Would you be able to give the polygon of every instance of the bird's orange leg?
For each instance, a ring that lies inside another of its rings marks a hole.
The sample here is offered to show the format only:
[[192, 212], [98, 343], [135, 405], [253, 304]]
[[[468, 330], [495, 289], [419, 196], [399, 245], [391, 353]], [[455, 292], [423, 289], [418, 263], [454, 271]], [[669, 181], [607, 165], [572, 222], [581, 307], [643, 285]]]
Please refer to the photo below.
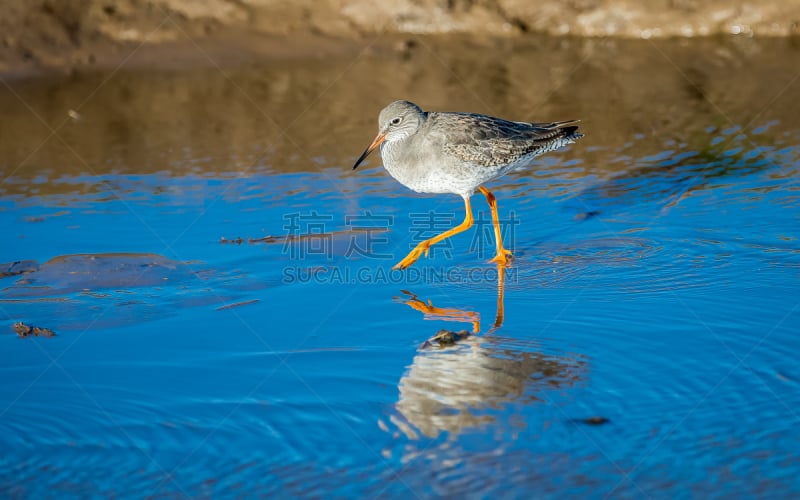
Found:
[[464, 221], [460, 224], [436, 236], [421, 242], [404, 258], [393, 267], [393, 269], [404, 269], [415, 263], [422, 254], [428, 255], [430, 246], [454, 235], [469, 229], [473, 224], [473, 217], [469, 198], [464, 198], [465, 203], [466, 215]]
[[503, 247], [496, 200], [495, 196], [487, 189], [480, 185], [479, 190], [485, 195], [491, 210], [493, 224], [496, 242], [496, 256], [492, 259], [490, 261], [504, 266], [510, 263], [512, 256], [512, 252]]

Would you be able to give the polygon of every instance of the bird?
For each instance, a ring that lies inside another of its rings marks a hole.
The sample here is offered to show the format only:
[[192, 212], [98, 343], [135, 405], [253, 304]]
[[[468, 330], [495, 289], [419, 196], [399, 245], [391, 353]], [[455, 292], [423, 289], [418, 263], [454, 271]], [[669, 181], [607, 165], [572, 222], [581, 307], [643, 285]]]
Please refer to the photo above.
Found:
[[504, 266], [510, 265], [514, 254], [503, 246], [498, 215], [496, 196], [483, 185], [512, 171], [527, 167], [533, 158], [572, 143], [584, 135], [578, 131], [578, 119], [543, 123], [513, 121], [477, 113], [424, 111], [416, 104], [406, 100], [396, 100], [380, 111], [378, 119], [378, 134], [353, 165], [354, 171], [376, 148], [380, 148], [384, 168], [395, 179], [414, 192], [434, 194], [457, 194], [464, 199], [466, 215], [463, 222], [452, 228], [417, 244], [393, 269], [404, 269], [414, 264], [424, 252], [427, 258], [431, 246], [445, 239], [469, 229], [474, 223], [470, 201], [471, 196], [478, 190], [484, 195], [490, 207], [496, 245], [496, 256], [489, 261]]

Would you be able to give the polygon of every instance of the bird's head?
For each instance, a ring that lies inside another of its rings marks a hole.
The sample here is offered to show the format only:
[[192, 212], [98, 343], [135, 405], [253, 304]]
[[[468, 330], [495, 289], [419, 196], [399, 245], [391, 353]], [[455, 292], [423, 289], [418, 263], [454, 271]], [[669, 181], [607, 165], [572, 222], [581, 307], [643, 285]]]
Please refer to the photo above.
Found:
[[412, 135], [419, 129], [425, 118], [425, 112], [415, 104], [411, 102], [402, 100], [392, 102], [380, 112], [378, 121], [379, 129], [378, 134], [371, 144], [362, 154], [352, 168], [356, 169], [371, 152], [385, 142], [393, 142], [402, 140]]

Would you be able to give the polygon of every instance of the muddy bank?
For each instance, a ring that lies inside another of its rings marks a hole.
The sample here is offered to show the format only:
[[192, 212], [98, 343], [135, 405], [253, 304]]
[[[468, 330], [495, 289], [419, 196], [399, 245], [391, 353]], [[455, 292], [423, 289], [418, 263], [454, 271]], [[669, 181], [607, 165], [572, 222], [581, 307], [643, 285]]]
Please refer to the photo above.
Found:
[[[546, 0], [535, 2], [524, 0], [385, 0], [374, 2], [363, 0], [330, 0], [287, 2], [276, 0], [210, 0], [203, 2], [180, 0], [6, 0], [0, 10], [0, 72], [19, 71], [31, 68], [58, 68], [118, 64], [141, 46], [205, 45], [216, 51], [214, 41], [236, 39], [236, 43], [226, 42], [228, 57], [246, 57], [266, 52], [290, 54], [323, 51], [348, 40], [363, 46], [365, 41], [373, 43], [376, 35], [466, 33], [481, 37], [521, 37], [531, 33], [578, 36], [644, 38], [704, 36], [722, 34], [770, 36], [786, 36], [800, 33], [800, 0], [763, 0], [758, 2], [741, 0], [656, 0], [644, 3], [631, 0]], [[161, 54], [180, 58], [181, 54], [167, 47]]]

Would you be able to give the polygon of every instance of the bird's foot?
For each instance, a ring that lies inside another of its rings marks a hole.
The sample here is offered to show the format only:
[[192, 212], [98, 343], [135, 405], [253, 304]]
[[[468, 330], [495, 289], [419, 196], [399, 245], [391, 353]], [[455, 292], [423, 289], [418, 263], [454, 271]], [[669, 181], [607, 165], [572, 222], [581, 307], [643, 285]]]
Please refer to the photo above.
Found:
[[495, 263], [502, 266], [509, 266], [513, 259], [513, 255], [511, 251], [501, 247], [498, 251], [497, 255], [488, 262]]
[[408, 255], [395, 265], [392, 269], [395, 270], [402, 270], [414, 264], [424, 252], [426, 258], [429, 253], [429, 246], [423, 242], [412, 250]]
[[427, 303], [415, 297], [412, 298], [407, 300], [404, 303], [412, 308], [425, 314], [436, 314], [440, 310], [434, 306], [429, 299]]

